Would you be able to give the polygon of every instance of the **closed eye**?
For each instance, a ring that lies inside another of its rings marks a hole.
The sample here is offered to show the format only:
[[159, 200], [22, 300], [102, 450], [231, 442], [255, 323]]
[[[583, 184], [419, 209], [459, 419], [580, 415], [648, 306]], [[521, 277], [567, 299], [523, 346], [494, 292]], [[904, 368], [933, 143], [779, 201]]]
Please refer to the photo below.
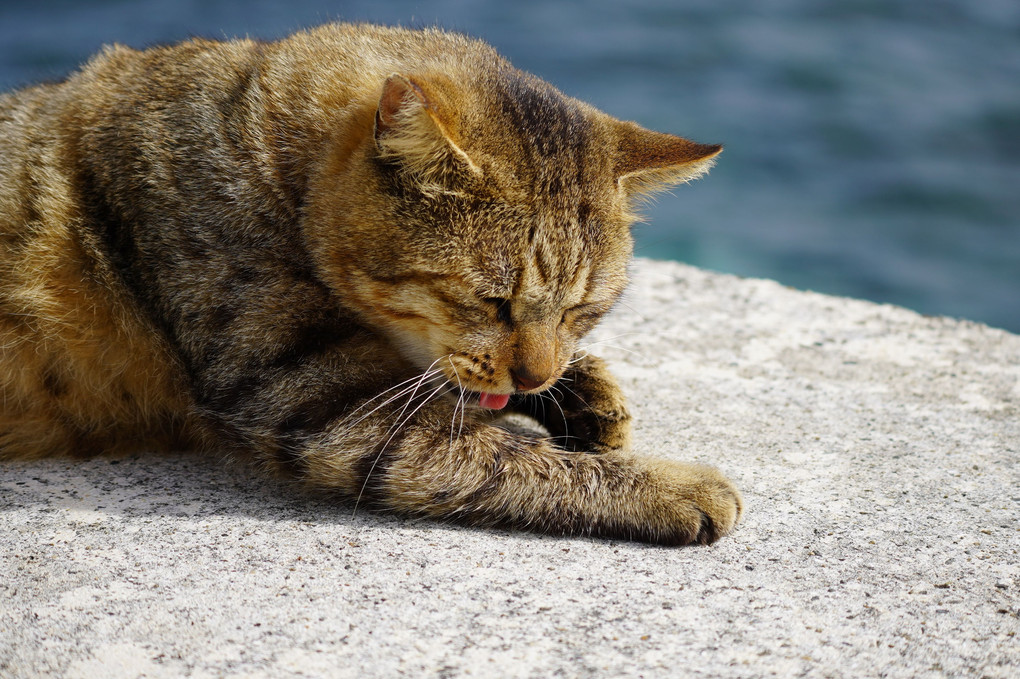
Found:
[[599, 317], [603, 314], [603, 310], [602, 306], [596, 303], [584, 303], [568, 308], [564, 312], [560, 323], [565, 323], [569, 321], [575, 322], [595, 319]]
[[487, 304], [495, 308], [498, 320], [503, 323], [508, 324], [512, 324], [512, 314], [511, 301], [508, 299], [492, 297], [487, 297], [482, 300]]

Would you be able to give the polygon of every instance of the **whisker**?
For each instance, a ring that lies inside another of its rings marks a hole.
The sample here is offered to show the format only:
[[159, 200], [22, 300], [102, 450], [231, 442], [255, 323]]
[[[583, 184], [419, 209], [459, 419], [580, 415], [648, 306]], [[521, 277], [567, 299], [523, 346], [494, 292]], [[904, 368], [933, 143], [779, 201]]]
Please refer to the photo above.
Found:
[[[398, 432], [413, 416], [433, 399], [439, 392], [450, 388], [445, 384], [439, 386], [422, 399], [422, 402], [415, 407], [406, 417], [398, 423], [390, 428], [392, 432], [387, 440], [383, 445], [380, 451], [380, 455], [384, 452], [387, 445], [391, 442], [393, 438]], [[403, 410], [398, 418], [403, 415]], [[369, 475], [371, 474], [371, 469]]]
[[617, 305], [623, 307], [632, 312], [637, 316], [644, 319], [643, 315], [629, 303], [624, 299], [620, 299], [617, 301]]
[[627, 333], [622, 333], [612, 336], [592, 341], [579, 347], [578, 351], [583, 352], [587, 356], [593, 347], [607, 347], [631, 353], [639, 356], [639, 352], [614, 344], [608, 344], [612, 341], [624, 337], [637, 335], [640, 333], [629, 332]]
[[590, 345], [597, 344], [605, 341], [609, 341], [625, 337], [638, 336], [642, 333], [634, 332], [626, 332], [620, 333], [607, 337], [595, 340], [588, 344]]
[[[558, 399], [548, 394], [542, 394], [549, 400], [556, 405], [560, 413], [563, 424], [563, 438], [569, 438], [569, 427], [568, 420]], [[559, 392], [558, 388], [555, 386], [550, 389], [555, 389]], [[561, 399], [563, 395], [560, 393]]]
[[578, 353], [575, 353], [574, 357], [570, 359], [567, 363], [568, 366], [573, 365], [587, 358], [589, 354], [586, 350], [582, 349], [578, 349]]
[[[437, 369], [433, 370], [433, 367], [444, 357], [439, 357], [420, 375], [416, 375], [405, 380], [389, 388], [367, 400], [349, 413], [352, 416], [362, 409], [366, 407], [374, 401], [388, 393], [405, 385], [409, 385], [403, 389], [398, 393], [365, 415], [365, 417], [375, 412], [380, 408], [390, 403], [404, 394], [412, 387], [408, 384], [417, 380], [419, 385], [424, 380], [430, 379], [443, 371]], [[347, 426], [352, 426], [362, 421], [363, 417]]]
[[[380, 409], [412, 391], [418, 388], [421, 384], [415, 384], [406, 386], [398, 392], [369, 411], [356, 420], [346, 425], [348, 427], [356, 425]], [[352, 415], [373, 401], [385, 394], [392, 389], [368, 400], [351, 413]], [[426, 374], [426, 377], [433, 377], [441, 371], [433, 371], [433, 374]], [[413, 379], [420, 379], [419, 375]]]
[[[447, 357], [458, 383], [458, 398], [455, 404], [451, 419], [449, 451], [452, 453], [454, 437], [453, 433], [454, 427], [457, 417], [457, 410], [461, 407], [461, 432], [463, 425], [463, 409], [467, 407], [464, 397], [464, 389], [455, 365], [452, 360], [452, 356]], [[458, 432], [457, 441], [460, 437], [460, 433]]]
[[443, 371], [433, 369], [436, 363], [449, 356], [437, 358], [419, 377], [403, 381], [401, 385], [416, 379], [415, 383], [406, 387], [383, 403], [378, 406], [355, 422], [356, 424], [386, 405], [410, 392], [405, 403], [395, 418], [394, 424], [390, 426], [384, 434], [389, 433], [390, 435], [377, 454], [366, 476], [354, 505], [353, 511], [355, 516], [361, 499], [374, 470], [386, 448], [397, 432], [416, 412], [447, 386], [445, 382], [437, 387], [405, 418], [401, 420], [410, 405], [414, 400], [418, 391], [427, 379], [430, 379]]
[[[354, 420], [345, 419], [342, 424], [343, 434], [332, 441], [333, 445], [343, 445], [347, 439], [356, 435], [356, 426], [383, 408], [404, 396], [418, 389], [423, 380], [431, 379], [442, 372], [438, 370], [426, 370], [423, 374], [412, 377], [368, 399], [348, 414], [349, 418], [388, 393], [403, 386], [398, 392], [359, 417]], [[416, 384], [407, 384], [414, 381]]]
[[[413, 401], [418, 391], [426, 380], [426, 374], [423, 374], [415, 385], [413, 390], [404, 405], [400, 412], [395, 419], [398, 420], [403, 416], [407, 409]], [[445, 357], [440, 357], [431, 364], [430, 368], [440, 361]], [[387, 433], [393, 431], [395, 424], [387, 430]], [[449, 358], [448, 354], [445, 358]]]
[[590, 409], [590, 405], [575, 391], [566, 385], [564, 383], [563, 388], [567, 390], [583, 404], [585, 408]]
[[[467, 405], [467, 401], [465, 397], [465, 393], [461, 388], [459, 400], [461, 407], [461, 413], [457, 436], [457, 441], [459, 441], [463, 432], [464, 421], [464, 417]], [[454, 416], [456, 416], [456, 409], [454, 412]]]
[[[353, 515], [355, 516], [362, 497], [370, 479], [378, 463], [385, 451], [387, 447], [399, 430], [422, 408], [427, 404], [441, 391], [449, 388], [444, 384], [436, 388], [423, 399], [421, 403], [417, 406], [401, 421], [390, 427], [391, 434], [384, 444], [382, 445], [366, 475], [364, 481], [354, 504]], [[413, 393], [408, 402], [404, 407], [397, 419], [401, 417], [409, 404], [414, 397]]]
[[605, 342], [600, 344], [597, 346], [602, 347], [609, 348], [625, 352], [637, 356], [641, 356], [641, 353], [632, 349], [627, 348], [619, 345], [611, 344]]

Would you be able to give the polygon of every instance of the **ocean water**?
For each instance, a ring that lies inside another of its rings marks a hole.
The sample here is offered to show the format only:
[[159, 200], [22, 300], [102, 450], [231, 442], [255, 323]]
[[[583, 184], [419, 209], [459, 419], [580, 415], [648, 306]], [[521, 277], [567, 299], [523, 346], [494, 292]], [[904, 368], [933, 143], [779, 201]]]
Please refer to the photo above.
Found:
[[438, 25], [485, 38], [519, 66], [621, 118], [702, 141], [725, 143], [726, 150], [709, 176], [659, 199], [636, 230], [639, 254], [742, 275], [771, 277], [791, 286], [903, 305], [925, 313], [963, 317], [1020, 332], [1020, 2], [1013, 0], [650, 0], [567, 2], [548, 0], [351, 2], [236, 0], [73, 0], [26, 3], [0, 0], [0, 90], [63, 77], [106, 42], [142, 47], [195, 36], [272, 38], [328, 20], [363, 20], [411, 26]]

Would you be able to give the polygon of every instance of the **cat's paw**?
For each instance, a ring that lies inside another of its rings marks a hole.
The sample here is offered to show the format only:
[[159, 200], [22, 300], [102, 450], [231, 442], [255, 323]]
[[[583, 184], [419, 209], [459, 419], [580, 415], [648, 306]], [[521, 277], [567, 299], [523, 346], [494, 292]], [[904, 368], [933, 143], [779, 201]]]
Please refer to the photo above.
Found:
[[589, 356], [577, 360], [566, 372], [557, 385], [556, 407], [551, 407], [543, 423], [553, 436], [556, 444], [564, 449], [600, 453], [627, 449], [630, 444], [632, 421], [623, 393], [603, 361], [595, 357]]
[[649, 526], [652, 540], [665, 544], [710, 544], [731, 531], [739, 520], [743, 511], [743, 499], [733, 483], [717, 470], [709, 466], [671, 462], [663, 460], [653, 464], [649, 503], [653, 516]]

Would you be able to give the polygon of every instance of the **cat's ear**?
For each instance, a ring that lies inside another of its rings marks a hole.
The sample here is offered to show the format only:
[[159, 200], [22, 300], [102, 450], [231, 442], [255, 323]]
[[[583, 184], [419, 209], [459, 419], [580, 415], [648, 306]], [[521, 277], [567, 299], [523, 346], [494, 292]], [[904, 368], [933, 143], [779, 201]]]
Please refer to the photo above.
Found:
[[616, 163], [614, 168], [618, 184], [628, 195], [647, 195], [666, 189], [677, 184], [694, 180], [706, 173], [714, 163], [714, 159], [722, 150], [722, 145], [701, 144], [677, 136], [651, 131], [632, 123], [621, 123], [618, 128], [619, 133]]
[[440, 87], [434, 86], [422, 78], [393, 74], [384, 83], [375, 117], [374, 136], [380, 157], [397, 163], [426, 190], [442, 189], [455, 174], [462, 173], [480, 173], [479, 169], [461, 147], [452, 130], [456, 121], [448, 113]]

